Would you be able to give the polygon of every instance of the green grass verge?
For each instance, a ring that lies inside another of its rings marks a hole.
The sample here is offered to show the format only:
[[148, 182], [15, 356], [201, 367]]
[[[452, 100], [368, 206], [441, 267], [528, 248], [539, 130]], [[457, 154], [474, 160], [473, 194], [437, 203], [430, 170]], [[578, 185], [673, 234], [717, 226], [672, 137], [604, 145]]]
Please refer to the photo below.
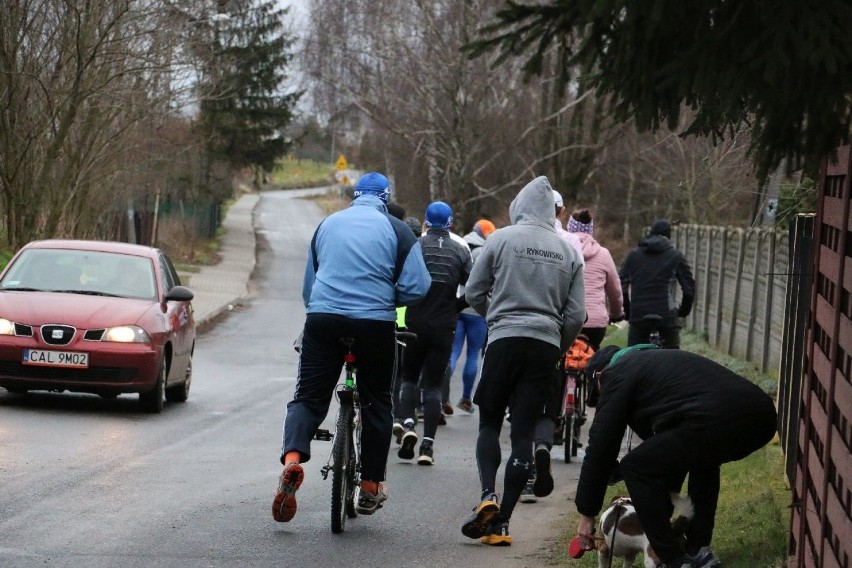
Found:
[[273, 171], [269, 176], [269, 184], [274, 187], [286, 189], [291, 188], [319, 187], [334, 184], [334, 164], [321, 163], [310, 160], [298, 160], [290, 158], [286, 158], [279, 161]]
[[[786, 565], [790, 512], [791, 494], [784, 471], [784, 458], [779, 443], [774, 442], [742, 460], [723, 465], [721, 472], [721, 486], [712, 547], [726, 568], [780, 568]], [[716, 352], [697, 334], [683, 333], [682, 338], [682, 349], [698, 353], [728, 367], [758, 384], [768, 392], [774, 393], [776, 381], [773, 377], [763, 374], [751, 364]], [[567, 553], [568, 544], [575, 535], [579, 517], [571, 502], [560, 537], [550, 556], [550, 565], [580, 568], [594, 568], [598, 566], [597, 554], [586, 554], [582, 559], [571, 559]], [[609, 334], [603, 344], [626, 345], [626, 328]], [[609, 488], [605, 502], [609, 502], [613, 496], [627, 494], [624, 484], [620, 483]]]

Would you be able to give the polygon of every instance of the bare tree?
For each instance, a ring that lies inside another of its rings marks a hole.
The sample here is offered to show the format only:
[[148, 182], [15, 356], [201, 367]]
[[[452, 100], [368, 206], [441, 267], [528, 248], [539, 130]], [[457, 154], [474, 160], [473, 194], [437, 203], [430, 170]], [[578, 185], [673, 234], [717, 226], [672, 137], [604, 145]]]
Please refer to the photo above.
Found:
[[370, 156], [373, 166], [386, 168], [394, 177], [404, 199], [419, 210], [428, 200], [445, 199], [455, 206], [458, 219], [469, 226], [479, 215], [498, 212], [509, 194], [534, 176], [543, 173], [550, 157], [561, 152], [560, 147], [543, 149], [540, 129], [567, 113], [573, 103], [568, 97], [543, 110], [543, 79], [524, 84], [506, 68], [495, 74], [484, 60], [470, 60], [460, 49], [474, 34], [484, 14], [499, 3], [493, 0], [475, 0], [466, 2], [417, 0], [406, 3], [383, 0], [322, 0], [313, 3], [309, 36], [305, 52], [305, 67], [314, 87], [313, 101], [329, 120], [348, 120], [362, 131], [377, 130], [383, 134], [368, 137], [372, 150], [362, 149], [363, 157]]
[[632, 243], [657, 218], [664, 217], [689, 223], [746, 225], [750, 223], [751, 207], [758, 185], [752, 162], [747, 156], [748, 132], [741, 132], [717, 144], [704, 137], [684, 137], [665, 130], [654, 133], [641, 133], [628, 124], [610, 126], [605, 146], [598, 152], [586, 184], [588, 196], [583, 205], [595, 204], [601, 224], [620, 228], [613, 234], [626, 243]]
[[656, 217], [667, 216], [687, 222], [748, 222], [749, 199], [756, 185], [745, 151], [749, 136], [739, 134], [715, 146], [709, 138], [684, 139], [664, 129], [654, 134], [641, 134], [631, 125], [617, 124], [596, 92], [582, 89], [583, 81], [559, 58], [563, 52], [555, 46], [542, 53], [541, 73], [525, 76], [519, 59], [507, 58], [494, 70], [484, 58], [469, 59], [462, 48], [475, 36], [476, 30], [503, 2], [484, 0], [462, 2], [417, 0], [405, 3], [388, 0], [314, 1], [304, 60], [317, 110], [331, 122], [362, 134], [357, 158], [363, 167], [384, 168], [394, 176], [399, 198], [417, 213], [432, 199], [449, 200], [465, 228], [481, 214], [500, 215], [519, 187], [536, 175], [547, 175], [570, 205], [595, 206], [620, 240], [631, 241]]
[[116, 186], [128, 157], [125, 142], [131, 138], [135, 128], [166, 108], [164, 100], [173, 88], [170, 80], [174, 43], [166, 12], [160, 3], [105, 0], [11, 0], [0, 5], [0, 188], [7, 243], [15, 248], [32, 239], [45, 236], [92, 236], [101, 234], [102, 213], [118, 201], [126, 203], [128, 196]]

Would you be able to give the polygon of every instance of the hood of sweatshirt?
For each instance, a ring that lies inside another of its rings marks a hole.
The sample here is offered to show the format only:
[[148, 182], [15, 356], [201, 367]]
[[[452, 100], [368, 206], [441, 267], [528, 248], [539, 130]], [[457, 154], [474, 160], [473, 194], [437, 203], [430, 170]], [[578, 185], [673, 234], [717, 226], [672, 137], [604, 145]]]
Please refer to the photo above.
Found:
[[509, 211], [510, 220], [513, 225], [522, 225], [529, 224], [541, 226], [555, 232], [554, 224], [555, 218], [555, 208], [552, 188], [546, 176], [539, 176], [525, 186], [510, 204]]
[[475, 231], [472, 231], [463, 237], [469, 246], [471, 248], [485, 246], [485, 239]]
[[672, 244], [667, 238], [660, 235], [651, 235], [638, 242], [638, 246], [643, 248], [648, 254], [657, 254], [665, 252], [673, 248]]
[[579, 238], [581, 245], [584, 260], [587, 261], [594, 257], [602, 250], [602, 246], [595, 240], [593, 236], [587, 233], [572, 233]]

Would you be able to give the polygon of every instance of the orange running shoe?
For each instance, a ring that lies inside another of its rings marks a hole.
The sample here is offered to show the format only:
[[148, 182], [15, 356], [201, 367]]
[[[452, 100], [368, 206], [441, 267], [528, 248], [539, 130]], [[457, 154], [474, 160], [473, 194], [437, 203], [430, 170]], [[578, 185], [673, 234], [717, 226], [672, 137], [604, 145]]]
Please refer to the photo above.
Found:
[[297, 505], [295, 494], [302, 483], [304, 478], [304, 472], [302, 467], [299, 463], [291, 462], [285, 466], [281, 474], [277, 491], [274, 500], [272, 508], [273, 518], [279, 522], [288, 522], [294, 517], [297, 509]]

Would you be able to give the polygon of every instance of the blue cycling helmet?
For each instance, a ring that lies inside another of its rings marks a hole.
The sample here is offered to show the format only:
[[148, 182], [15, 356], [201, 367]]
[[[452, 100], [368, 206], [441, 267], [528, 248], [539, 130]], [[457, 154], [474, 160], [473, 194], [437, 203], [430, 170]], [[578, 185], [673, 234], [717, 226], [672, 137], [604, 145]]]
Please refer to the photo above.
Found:
[[390, 195], [390, 185], [388, 179], [382, 174], [375, 172], [370, 172], [361, 176], [354, 189], [353, 194], [355, 198], [368, 194], [378, 196], [386, 205]]
[[449, 205], [441, 201], [437, 201], [430, 204], [427, 208], [425, 218], [427, 226], [437, 228], [442, 228], [447, 229], [451, 227], [452, 223], [452, 210]]

